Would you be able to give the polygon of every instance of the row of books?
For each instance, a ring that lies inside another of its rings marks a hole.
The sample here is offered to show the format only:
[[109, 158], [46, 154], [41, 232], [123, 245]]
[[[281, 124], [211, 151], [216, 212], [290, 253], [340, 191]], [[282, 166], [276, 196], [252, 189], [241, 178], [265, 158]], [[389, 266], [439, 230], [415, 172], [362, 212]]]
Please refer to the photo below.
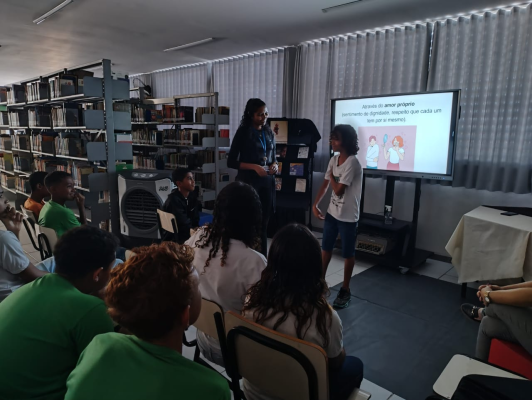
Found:
[[215, 183], [215, 178], [214, 174], [202, 174], [194, 173], [194, 178], [196, 186], [200, 189], [200, 193], [202, 188], [214, 190], [216, 182]]
[[5, 174], [1, 173], [3, 174], [0, 174], [0, 179], [1, 185], [5, 187], [14, 189], [15, 187], [15, 178], [16, 177]]
[[10, 137], [2, 136], [4, 137], [0, 137], [0, 151], [5, 150], [12, 150], [12, 142], [11, 137]]
[[67, 138], [55, 137], [55, 147], [56, 155], [62, 155], [74, 157], [86, 157], [86, 140], [78, 138]]
[[[289, 191], [293, 191], [303, 193], [307, 192], [306, 191], [306, 179], [296, 179], [295, 184], [295, 188], [292, 187], [283, 189], [283, 178], [277, 177], [275, 179], [275, 187], [277, 191], [282, 191], [280, 190]], [[294, 182], [291, 179], [290, 183]]]
[[12, 147], [12, 149], [15, 149], [30, 150], [30, 136], [28, 135], [11, 135]]
[[85, 77], [91, 77], [95, 74], [93, 72], [81, 70], [77, 70], [66, 74], [60, 74], [57, 76], [51, 77], [48, 81], [50, 89], [50, 94], [52, 99], [60, 97], [69, 96], [77, 94], [83, 94], [84, 80]]
[[59, 167], [62, 168], [62, 166], [67, 165], [67, 164], [66, 160], [58, 160], [46, 158], [35, 158], [34, 161], [34, 170], [37, 171], [41, 171], [49, 173], [58, 170], [58, 166]]
[[8, 115], [9, 122], [9, 126], [14, 127], [24, 127], [28, 126], [28, 114], [23, 110], [15, 110], [9, 112]]
[[15, 179], [15, 189], [22, 192], [27, 194], [31, 194], [31, 188], [29, 182], [29, 177], [20, 176], [16, 176]]
[[76, 126], [82, 126], [83, 124], [82, 112], [77, 104], [70, 104], [66, 103], [60, 108], [53, 108], [51, 110], [53, 126], [59, 127]]
[[6, 87], [0, 87], [0, 103], [5, 102], [7, 102], [8, 92], [8, 88]]
[[[194, 117], [194, 108], [190, 106], [180, 106], [176, 107], [172, 105], [163, 105], [162, 110], [147, 109], [137, 105], [132, 105], [131, 114], [132, 122], [157, 122], [161, 123], [166, 122], [179, 122], [183, 123], [188, 122], [193, 123], [194, 121], [198, 123], [203, 122], [202, 114], [215, 114], [215, 107], [197, 107]], [[229, 115], [229, 107], [221, 106], [217, 108], [220, 115]]]
[[164, 131], [164, 144], [174, 145], [193, 146], [201, 146], [203, 138], [208, 137], [214, 137], [214, 130], [183, 129], [179, 130], [168, 129]]
[[25, 93], [27, 102], [37, 101], [42, 100], [46, 100], [49, 98], [48, 94], [48, 90], [49, 84], [42, 82], [31, 82], [26, 84]]
[[31, 172], [31, 170], [32, 160], [30, 155], [14, 154], [13, 157], [13, 161], [14, 169], [18, 171], [27, 172]]
[[4, 154], [0, 154], [0, 169], [11, 171], [13, 171], [13, 155], [9, 153], [2, 153]]
[[1, 111], [0, 114], [0, 125], [7, 126], [5, 125], [9, 125], [9, 116], [7, 111]]
[[136, 169], [156, 169], [156, 161], [154, 158], [147, 156], [137, 154], [133, 154], [133, 168]]
[[53, 154], [54, 150], [55, 136], [42, 134], [40, 135], [35, 135], [31, 136], [32, 147], [33, 151], [38, 152]]
[[25, 96], [25, 89], [24, 85], [12, 85], [11, 89], [7, 91], [7, 100], [8, 104], [12, 104], [23, 103], [26, 101]]

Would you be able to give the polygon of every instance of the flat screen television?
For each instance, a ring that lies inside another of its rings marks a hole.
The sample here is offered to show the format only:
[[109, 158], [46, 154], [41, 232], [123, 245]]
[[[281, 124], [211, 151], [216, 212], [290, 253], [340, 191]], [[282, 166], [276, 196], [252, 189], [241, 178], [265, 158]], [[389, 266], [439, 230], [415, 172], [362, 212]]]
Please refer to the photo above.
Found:
[[460, 107], [460, 90], [399, 94], [365, 97], [337, 99], [332, 99], [332, 127], [339, 124], [348, 124], [354, 127], [358, 134], [359, 146], [358, 158], [362, 165], [365, 173], [442, 180], [452, 180], [455, 149], [455, 143]]

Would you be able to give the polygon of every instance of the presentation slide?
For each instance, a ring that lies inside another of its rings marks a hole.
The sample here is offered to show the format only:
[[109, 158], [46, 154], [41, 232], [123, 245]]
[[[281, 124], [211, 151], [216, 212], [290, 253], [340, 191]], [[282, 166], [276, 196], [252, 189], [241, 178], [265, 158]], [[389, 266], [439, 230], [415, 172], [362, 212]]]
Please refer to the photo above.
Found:
[[360, 150], [357, 157], [364, 168], [371, 169], [445, 175], [449, 173], [449, 156], [451, 131], [455, 129], [451, 125], [453, 109], [453, 92], [446, 92], [356, 99], [336, 100], [334, 107], [334, 124], [348, 124], [353, 126], [358, 133]]

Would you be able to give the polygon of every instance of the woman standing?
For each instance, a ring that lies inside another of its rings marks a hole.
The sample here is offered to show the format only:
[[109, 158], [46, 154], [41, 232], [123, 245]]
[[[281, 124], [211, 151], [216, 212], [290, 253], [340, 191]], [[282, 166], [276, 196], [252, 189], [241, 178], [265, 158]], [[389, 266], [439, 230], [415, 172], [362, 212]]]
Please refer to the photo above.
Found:
[[228, 167], [239, 170], [235, 180], [250, 184], [257, 192], [261, 202], [262, 210], [261, 253], [267, 256], [267, 229], [270, 216], [275, 203], [275, 178], [278, 168], [275, 156], [275, 141], [273, 133], [269, 126], [265, 125], [268, 115], [266, 104], [258, 98], [248, 100], [238, 129], [233, 139], [228, 157]]

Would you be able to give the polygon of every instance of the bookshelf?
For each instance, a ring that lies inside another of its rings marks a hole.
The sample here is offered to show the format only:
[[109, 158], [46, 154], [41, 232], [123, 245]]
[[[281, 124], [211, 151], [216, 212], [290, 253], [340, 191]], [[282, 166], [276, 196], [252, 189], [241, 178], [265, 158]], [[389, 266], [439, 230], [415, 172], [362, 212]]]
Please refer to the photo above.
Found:
[[[228, 109], [218, 105], [218, 92], [174, 96], [167, 98], [144, 98], [142, 88], [137, 88], [139, 95], [139, 99], [132, 99], [133, 106], [132, 113], [132, 144], [135, 154], [136, 163], [135, 168], [144, 169], [159, 169], [172, 170], [178, 167], [184, 167], [191, 168], [197, 182], [201, 182], [200, 199], [206, 209], [211, 209], [214, 205], [205, 203], [215, 201], [216, 196], [229, 182], [229, 175], [223, 174], [228, 178], [222, 182], [222, 172], [227, 169], [227, 161], [225, 157], [230, 146], [230, 137], [221, 137], [220, 126], [229, 125]], [[211, 107], [202, 107], [194, 108], [180, 105], [183, 99], [206, 98]], [[162, 117], [168, 117], [165, 113], [165, 106], [174, 107], [174, 114], [182, 113], [179, 118], [160, 118], [160, 109], [162, 106]], [[146, 121], [150, 118], [159, 118], [157, 121]], [[161, 127], [171, 127], [168, 129], [159, 130]], [[222, 108], [227, 114], [220, 114]], [[198, 129], [198, 127], [207, 127], [207, 129]], [[177, 161], [168, 163], [168, 159]], [[213, 136], [203, 136], [211, 133]], [[227, 136], [230, 130], [226, 129]]]
[[124, 163], [130, 166], [133, 156], [131, 143], [117, 142], [116, 135], [131, 132], [129, 84], [127, 77], [120, 79], [112, 78], [111, 60], [103, 59], [94, 62], [63, 69], [30, 79], [0, 89], [0, 106], [0, 174], [2, 187], [18, 196], [17, 201], [23, 202], [29, 196], [30, 190], [27, 179], [32, 172], [38, 170], [62, 170], [70, 172], [73, 176], [75, 188], [87, 196], [86, 204], [90, 207], [91, 224], [95, 226], [110, 227], [114, 234], [119, 234], [119, 219], [117, 173], [117, 164], [122, 168]]

